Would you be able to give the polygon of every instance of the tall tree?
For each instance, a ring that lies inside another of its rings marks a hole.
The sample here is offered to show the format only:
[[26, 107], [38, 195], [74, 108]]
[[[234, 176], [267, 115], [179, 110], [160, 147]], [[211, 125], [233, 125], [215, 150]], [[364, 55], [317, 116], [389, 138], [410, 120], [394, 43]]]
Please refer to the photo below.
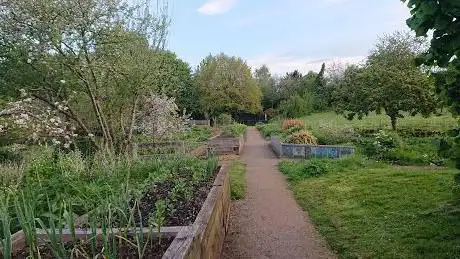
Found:
[[313, 85], [312, 94], [313, 92], [314, 100], [314, 109], [317, 111], [323, 111], [328, 109], [331, 101], [331, 90], [330, 85], [326, 84], [325, 71], [326, 73], [326, 67], [325, 63], [323, 63], [320, 70], [315, 79], [315, 83]]
[[337, 98], [339, 102], [339, 111], [345, 113], [350, 120], [356, 115], [359, 117], [366, 115], [371, 111], [375, 111], [380, 112], [382, 109], [390, 118], [392, 129], [396, 131], [397, 123], [397, 119], [404, 117], [404, 112], [414, 115], [419, 113], [426, 116], [430, 115], [436, 108], [436, 102], [433, 82], [430, 78], [428, 73], [419, 68], [415, 64], [415, 60], [417, 53], [423, 48], [423, 43], [406, 33], [402, 33], [396, 32], [396, 33], [382, 37], [377, 44], [374, 50], [372, 50], [365, 67], [360, 71], [356, 69], [353, 74], [357, 83], [352, 83], [342, 84], [340, 89], [335, 92]]
[[262, 105], [264, 109], [273, 108], [274, 108], [277, 102], [277, 96], [275, 86], [275, 80], [273, 79], [269, 69], [266, 65], [262, 65], [261, 67], [256, 69], [254, 75], [255, 78], [261, 90], [262, 98]]
[[241, 58], [231, 57], [222, 53], [215, 56], [210, 55], [203, 60], [196, 71], [195, 77], [195, 81], [198, 87], [200, 95], [200, 103], [202, 111], [209, 116], [215, 116], [221, 113], [225, 112], [229, 113], [241, 111], [252, 113], [258, 113], [261, 109], [261, 93], [256, 81], [253, 77], [249, 66]]
[[[121, 0], [94, 0], [76, 1], [72, 0], [52, 1], [38, 1], [18, 0], [5, 2], [0, 8], [0, 42], [6, 50], [1, 58], [3, 67], [8, 69], [0, 71], [0, 82], [14, 90], [25, 89], [36, 99], [47, 105], [52, 109], [58, 110], [61, 116], [75, 125], [82, 134], [89, 136], [98, 135], [102, 138], [92, 138], [93, 143], [101, 149], [111, 152], [122, 152], [129, 146], [140, 103], [146, 94], [158, 90], [155, 76], [151, 71], [151, 66], [159, 60], [156, 51], [163, 48], [169, 22], [166, 13], [167, 6], [160, 7], [159, 13], [151, 13], [148, 4], [134, 6], [128, 2]], [[67, 110], [60, 109], [54, 104], [68, 102]]]
[[156, 87], [159, 93], [171, 97], [175, 98], [179, 109], [183, 110], [185, 109], [187, 113], [197, 113], [199, 108], [198, 99], [198, 90], [193, 83], [190, 65], [177, 57], [175, 53], [168, 51], [158, 52], [158, 61], [153, 64], [151, 73], [156, 74]]
[[[432, 31], [433, 35], [429, 49], [421, 57], [419, 63], [437, 66], [448, 69], [444, 75], [438, 76], [441, 80], [438, 80], [438, 91], [444, 93], [454, 115], [460, 115], [460, 18], [460, 2], [457, 0], [445, 0], [441, 1], [431, 0], [401, 0], [404, 2], [408, 2], [408, 6], [411, 10], [412, 17], [407, 20], [407, 25], [416, 32], [417, 36], [426, 36], [428, 31]], [[460, 125], [454, 132], [456, 136], [456, 141], [454, 141], [454, 151], [456, 163], [456, 167], [460, 170]], [[458, 197], [460, 197], [460, 174], [457, 174], [455, 178], [457, 184], [456, 189]]]

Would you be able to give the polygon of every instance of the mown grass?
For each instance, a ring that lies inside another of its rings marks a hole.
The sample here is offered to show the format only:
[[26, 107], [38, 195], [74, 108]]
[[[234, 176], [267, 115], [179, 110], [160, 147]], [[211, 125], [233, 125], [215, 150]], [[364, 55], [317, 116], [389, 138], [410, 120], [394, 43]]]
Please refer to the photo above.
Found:
[[[302, 119], [307, 127], [314, 131], [320, 130], [322, 125], [330, 125], [337, 128], [350, 127], [357, 129], [391, 129], [391, 125], [389, 117], [384, 114], [378, 115], [374, 113], [364, 117], [360, 120], [356, 119], [352, 120], [348, 120], [344, 117], [333, 112], [328, 112], [324, 113], [319, 113], [310, 115], [302, 118]], [[432, 116], [425, 118], [420, 115], [412, 116], [408, 116], [398, 119], [398, 129], [402, 130], [407, 129], [413, 130], [414, 129], [420, 129], [440, 131], [446, 131], [457, 125], [457, 120], [447, 113], [440, 116]]]
[[[456, 205], [451, 204], [452, 198], [453, 177], [458, 171], [451, 169], [443, 169], [432, 167], [405, 167], [388, 165], [355, 157], [342, 160], [292, 161], [281, 161], [280, 170], [287, 175], [290, 185], [299, 204], [310, 216], [319, 231], [327, 240], [332, 249], [342, 258], [460, 258], [460, 208]], [[308, 171], [319, 166], [311, 166], [311, 163], [321, 164], [325, 169], [322, 176], [311, 176]]]
[[[383, 129], [390, 130], [391, 128], [389, 117], [383, 114], [378, 115], [374, 113], [364, 117], [360, 120], [356, 119], [352, 120], [347, 120], [344, 116], [331, 112], [327, 112], [323, 113], [317, 113], [307, 116], [301, 118], [304, 122], [307, 129], [311, 131], [315, 135], [321, 136], [324, 131], [352, 129], [358, 131]], [[446, 113], [440, 116], [433, 116], [425, 118], [420, 115], [412, 116], [407, 116], [398, 120], [398, 131], [402, 132], [420, 130], [429, 131], [444, 132], [453, 128], [457, 125], [457, 119], [453, 118], [451, 114]], [[270, 124], [264, 127], [263, 132], [265, 136], [274, 135], [279, 134], [279, 130], [281, 126], [281, 122], [278, 120], [273, 120]]]
[[[379, 158], [392, 163], [402, 165], [428, 165], [432, 164], [441, 165], [447, 165], [450, 159], [439, 153], [440, 142], [443, 140], [451, 141], [445, 132], [456, 127], [457, 123], [456, 119], [449, 114], [444, 114], [440, 116], [433, 116], [426, 118], [419, 115], [415, 116], [408, 116], [398, 120], [398, 129], [396, 133], [401, 140], [402, 145], [394, 150], [388, 152]], [[391, 132], [388, 116], [382, 115], [372, 114], [360, 120], [348, 120], [342, 116], [331, 112], [314, 114], [301, 118], [305, 125], [305, 128], [309, 131], [317, 138], [318, 144], [325, 145], [352, 145], [357, 147], [359, 151], [377, 140], [374, 136], [381, 130], [387, 132]], [[261, 124], [257, 126], [260, 132], [266, 137], [276, 135], [281, 137], [284, 142], [290, 132], [281, 132], [281, 120], [274, 120], [267, 124]]]
[[229, 166], [229, 170], [231, 182], [231, 198], [234, 200], [239, 200], [244, 198], [246, 193], [246, 189], [245, 170], [246, 172], [245, 166], [242, 162], [238, 161], [232, 161]]

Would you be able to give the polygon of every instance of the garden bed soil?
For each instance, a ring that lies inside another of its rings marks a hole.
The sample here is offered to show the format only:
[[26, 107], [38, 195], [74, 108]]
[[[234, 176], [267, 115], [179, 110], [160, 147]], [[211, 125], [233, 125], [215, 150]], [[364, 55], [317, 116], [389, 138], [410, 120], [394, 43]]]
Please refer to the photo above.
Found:
[[[220, 166], [216, 170], [214, 175], [208, 181], [195, 183], [193, 187], [193, 194], [191, 200], [179, 199], [173, 203], [174, 210], [172, 214], [168, 215], [165, 219], [164, 226], [185, 226], [193, 224], [194, 221], [207, 197], [208, 194], [213, 185], [216, 175], [220, 171]], [[169, 193], [172, 188], [171, 182], [164, 182], [166, 183], [159, 184], [153, 187], [140, 201], [139, 207], [140, 209], [140, 215], [136, 213], [136, 222], [142, 222], [143, 227], [149, 225], [149, 215], [154, 212], [156, 208], [155, 205], [156, 201], [168, 197]]]
[[[190, 200], [180, 199], [176, 200], [173, 204], [174, 209], [172, 214], [168, 215], [165, 219], [163, 226], [188, 226], [193, 224], [207, 197], [221, 168], [219, 165], [215, 170], [213, 175], [206, 181], [198, 182], [194, 183], [193, 188], [192, 195]], [[174, 186], [172, 181], [166, 181], [152, 186], [151, 190], [141, 199], [139, 204], [140, 214], [135, 214], [136, 222], [140, 223], [140, 218], [144, 227], [150, 225], [149, 216], [154, 213], [156, 208], [155, 204], [157, 200], [163, 199], [169, 197], [170, 191]], [[143, 258], [161, 258], [175, 238], [170, 236], [164, 236], [160, 245], [156, 240], [146, 249], [146, 253]], [[138, 258], [137, 248], [127, 243], [116, 250], [120, 258]], [[42, 258], [56, 258], [51, 249], [47, 245], [42, 245], [39, 249]], [[12, 258], [16, 259], [28, 258], [28, 254], [27, 247], [17, 252]], [[91, 243], [83, 244], [83, 240], [81, 245], [79, 245], [79, 251], [84, 251], [91, 256]], [[66, 243], [66, 249], [69, 251], [73, 249], [74, 245], [72, 242]], [[82, 253], [80, 257], [75, 256], [72, 258], [89, 258]], [[90, 227], [86, 221], [82, 227], [84, 229]], [[102, 249], [102, 244], [98, 244], [98, 250]], [[101, 254], [98, 258], [104, 258]], [[190, 180], [183, 178], [184, 181]], [[0, 252], [0, 259], [2, 257]]]
[[[92, 255], [92, 251], [91, 244], [86, 241], [76, 246], [71, 243], [66, 243], [65, 247], [67, 251], [71, 251], [75, 248], [72, 258], [77, 259], [83, 259], [90, 258], [101, 259], [105, 258], [105, 257], [102, 251], [103, 246], [100, 241], [97, 245], [96, 251], [101, 253], [94, 257]], [[161, 258], [168, 248], [174, 239], [174, 237], [165, 237], [159, 242], [158, 240], [154, 240], [148, 244], [145, 250], [144, 254], [142, 258], [153, 258], [151, 259]], [[117, 246], [117, 258], [123, 259], [128, 258], [139, 258], [139, 254], [137, 248], [133, 245], [125, 241], [124, 240], [118, 248]], [[52, 259], [57, 257], [48, 246], [43, 246], [39, 248], [41, 259]], [[12, 257], [15, 259], [26, 259], [30, 257], [27, 251], [23, 251]], [[133, 237], [130, 237], [129, 239], [131, 243], [135, 244], [136, 243]], [[120, 241], [116, 240], [117, 244]]]

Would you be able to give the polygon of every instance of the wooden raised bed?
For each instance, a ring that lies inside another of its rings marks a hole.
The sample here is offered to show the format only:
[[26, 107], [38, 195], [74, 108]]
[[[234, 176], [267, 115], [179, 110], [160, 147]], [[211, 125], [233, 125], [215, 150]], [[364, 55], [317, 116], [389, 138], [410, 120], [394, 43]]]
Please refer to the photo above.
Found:
[[214, 155], [240, 155], [244, 147], [245, 139], [245, 135], [242, 135], [238, 137], [227, 137], [221, 136], [211, 140], [208, 143], [208, 152], [212, 153]]
[[230, 178], [227, 166], [223, 165], [215, 180], [214, 184], [193, 225], [185, 227], [178, 234], [164, 255], [162, 259], [183, 258], [219, 258], [220, 256], [224, 240], [228, 229], [230, 208], [231, 203]]
[[[166, 237], [175, 237], [171, 244], [162, 258], [219, 258], [228, 227], [231, 200], [230, 193], [230, 176], [226, 165], [222, 165], [203, 205], [193, 224], [188, 226], [179, 226], [165, 227], [161, 228], [161, 236]], [[25, 233], [21, 230], [16, 233], [12, 236], [12, 249], [14, 255], [19, 251], [26, 249]], [[84, 240], [92, 238], [91, 230], [76, 229], [76, 235], [77, 239]], [[45, 230], [37, 230], [37, 241], [42, 244], [48, 242], [49, 238]], [[65, 230], [61, 237], [64, 242], [72, 240], [70, 231]], [[145, 228], [136, 232], [142, 231], [146, 236], [149, 232], [149, 228]], [[99, 229], [96, 232], [96, 236], [100, 236], [103, 230]], [[2, 258], [2, 252], [0, 248], [0, 258]], [[160, 234], [154, 232], [153, 235], [156, 236]], [[117, 234], [117, 230], [110, 234]]]

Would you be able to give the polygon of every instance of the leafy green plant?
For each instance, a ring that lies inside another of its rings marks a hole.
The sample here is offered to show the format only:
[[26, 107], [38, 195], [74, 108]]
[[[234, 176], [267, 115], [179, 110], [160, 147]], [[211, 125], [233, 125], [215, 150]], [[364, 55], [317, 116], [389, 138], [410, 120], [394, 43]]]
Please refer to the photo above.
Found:
[[282, 131], [281, 137], [284, 139], [293, 134], [303, 130], [304, 128], [298, 125], [297, 126], [291, 127], [283, 132]]
[[234, 122], [232, 116], [229, 114], [223, 113], [216, 117], [216, 123], [221, 126], [224, 126], [232, 124]]
[[380, 158], [384, 157], [386, 153], [402, 146], [402, 142], [400, 137], [394, 132], [387, 132], [383, 130], [378, 131], [372, 138], [362, 139], [359, 144], [363, 153], [364, 154], [370, 157]]
[[309, 131], [305, 130], [301, 130], [301, 131], [296, 132], [288, 136], [285, 140], [286, 143], [295, 144], [304, 144], [317, 145], [317, 141], [316, 139]]
[[247, 126], [243, 124], [234, 123], [234, 124], [229, 125], [222, 128], [222, 135], [225, 136], [239, 137], [247, 131]]
[[338, 127], [330, 123], [323, 123], [313, 132], [317, 139], [319, 144], [324, 145], [335, 145], [355, 142], [360, 139], [360, 134], [355, 131], [351, 126], [342, 126]]
[[194, 127], [184, 133], [183, 134], [180, 139], [183, 140], [193, 142], [202, 142], [206, 141], [211, 137], [212, 133], [212, 128], [208, 127], [198, 126], [200, 127]]
[[303, 121], [299, 119], [287, 119], [282, 122], [281, 132], [284, 132], [291, 128], [295, 127], [299, 127], [303, 129], [305, 126]]
[[13, 163], [17, 164], [22, 162], [23, 161], [23, 157], [20, 152], [17, 151], [12, 149], [11, 147], [1, 147], [0, 150], [0, 164], [4, 164], [6, 163], [10, 164]]
[[313, 177], [318, 177], [323, 175], [327, 173], [329, 169], [328, 166], [329, 161], [325, 159], [319, 160], [315, 159], [311, 160], [299, 162], [291, 161], [281, 161], [279, 165], [280, 171], [284, 173], [290, 181], [291, 180], [296, 181]]
[[263, 124], [257, 124], [256, 127], [265, 139], [271, 136], [281, 135], [281, 131], [280, 126], [278, 122], [269, 122], [271, 123]]
[[9, 206], [10, 204], [9, 199], [9, 195], [0, 195], [0, 215], [1, 229], [3, 233], [3, 239], [0, 239], [0, 242], [2, 249], [1, 253], [0, 251], [0, 256], [5, 259], [10, 259], [12, 258], [11, 253], [12, 255], [12, 237], [10, 228], [11, 220], [9, 216]]
[[310, 114], [313, 110], [313, 98], [311, 94], [307, 93], [302, 96], [295, 94], [289, 97], [289, 99], [281, 102], [279, 108], [280, 113], [285, 117], [288, 118], [292, 118], [301, 117]]

